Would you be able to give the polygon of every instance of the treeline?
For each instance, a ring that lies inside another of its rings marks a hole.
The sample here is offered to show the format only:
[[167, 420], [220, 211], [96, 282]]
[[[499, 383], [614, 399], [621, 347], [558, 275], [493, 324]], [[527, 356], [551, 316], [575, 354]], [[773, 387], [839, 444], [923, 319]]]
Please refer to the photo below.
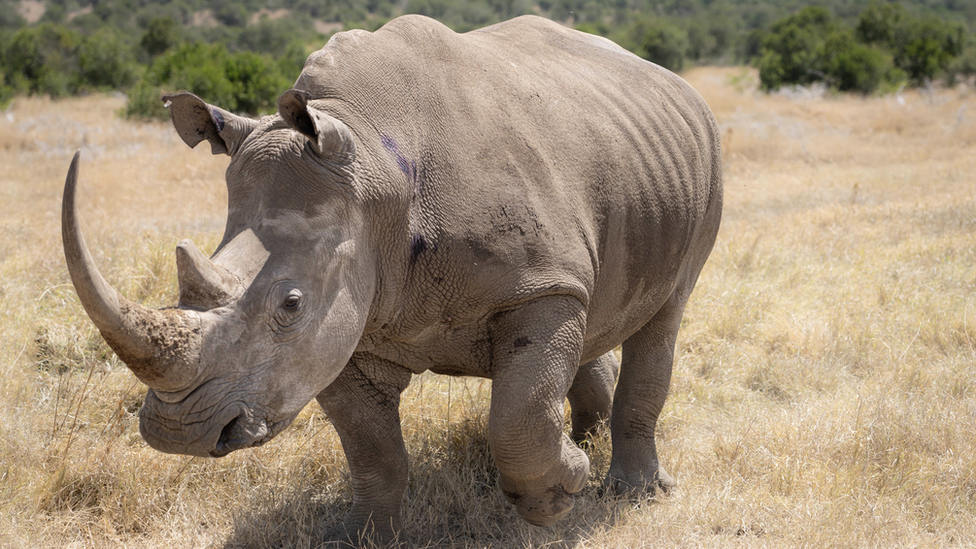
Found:
[[963, 24], [948, 22], [933, 16], [923, 17], [912, 15], [900, 4], [883, 4], [876, 1], [863, 10], [854, 26], [843, 25], [824, 8], [810, 7], [775, 23], [762, 41], [761, 56], [758, 61], [761, 86], [768, 91], [789, 84], [805, 85], [820, 82], [840, 91], [852, 91], [866, 94], [907, 84], [924, 85], [942, 76], [949, 85], [960, 79], [971, 80], [976, 74], [976, 43]]
[[820, 0], [814, 8], [799, 0], [175, 0], [48, 0], [44, 2], [0, 1], [0, 107], [18, 94], [44, 94], [57, 97], [116, 89], [129, 95], [129, 116], [166, 116], [158, 99], [161, 90], [191, 89], [206, 99], [238, 112], [257, 114], [272, 110], [278, 94], [295, 80], [308, 53], [320, 47], [334, 30], [356, 28], [373, 30], [401, 13], [419, 13], [433, 17], [461, 32], [527, 13], [537, 13], [586, 31], [607, 36], [641, 56], [677, 71], [689, 64], [753, 63], [759, 67], [763, 89], [771, 90], [783, 85], [822, 82], [836, 89], [869, 93], [904, 85], [924, 84], [943, 77], [949, 82], [972, 78], [976, 70], [976, 41], [969, 29], [976, 26], [976, 3], [953, 0], [917, 0], [898, 2], [875, 0]]
[[[161, 4], [146, 2], [140, 9], [137, 2], [104, 2], [95, 7], [50, 0], [40, 21], [28, 25], [15, 10], [16, 3], [0, 4], [0, 107], [19, 94], [44, 94], [55, 98], [101, 91], [119, 90], [128, 94], [127, 115], [139, 117], [166, 117], [159, 98], [161, 90], [193, 89], [211, 101], [237, 112], [257, 114], [272, 110], [278, 94], [295, 80], [309, 52], [308, 42], [326, 38], [314, 30], [311, 22], [292, 15], [254, 20], [237, 2], [225, 2], [222, 9], [213, 9], [217, 2], [190, 4], [184, 1]], [[193, 25], [193, 18], [207, 15], [202, 24]]]

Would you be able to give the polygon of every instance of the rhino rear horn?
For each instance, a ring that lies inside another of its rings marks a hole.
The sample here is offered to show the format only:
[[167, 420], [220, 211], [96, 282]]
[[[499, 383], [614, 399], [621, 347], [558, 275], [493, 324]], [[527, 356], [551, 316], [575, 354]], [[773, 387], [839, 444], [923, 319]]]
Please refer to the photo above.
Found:
[[243, 287], [240, 279], [227, 270], [211, 261], [189, 240], [183, 240], [177, 245], [176, 255], [179, 285], [179, 306], [184, 307], [205, 310], [226, 305], [241, 293]]
[[169, 109], [174, 126], [184, 142], [192, 148], [205, 139], [211, 144], [213, 154], [222, 154], [235, 155], [244, 141], [257, 125], [256, 121], [236, 115], [217, 107], [208, 104], [192, 93], [182, 92], [174, 94], [165, 94], [161, 98]]
[[62, 240], [68, 270], [78, 296], [87, 313], [108, 344], [137, 377], [150, 387], [164, 391], [179, 390], [189, 385], [198, 372], [201, 331], [200, 320], [196, 313], [176, 309], [154, 310], [129, 302], [109, 285], [97, 268], [87, 247], [77, 215], [76, 194], [80, 157], [80, 151], [74, 155], [66, 180], [62, 206]]
[[290, 127], [307, 137], [321, 156], [337, 164], [351, 164], [355, 158], [356, 150], [355, 139], [348, 127], [341, 121], [310, 105], [311, 97], [308, 91], [292, 89], [279, 96], [277, 105], [280, 116]]

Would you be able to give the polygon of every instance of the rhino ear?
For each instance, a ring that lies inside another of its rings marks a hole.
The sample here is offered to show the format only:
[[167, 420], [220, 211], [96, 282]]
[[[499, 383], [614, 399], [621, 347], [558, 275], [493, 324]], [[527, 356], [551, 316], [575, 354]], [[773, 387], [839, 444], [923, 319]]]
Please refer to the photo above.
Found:
[[254, 120], [238, 116], [217, 107], [209, 105], [192, 93], [183, 92], [175, 94], [162, 95], [162, 100], [169, 109], [174, 126], [184, 142], [192, 148], [205, 139], [210, 142], [213, 154], [227, 154], [233, 156], [257, 124]]
[[308, 138], [318, 153], [333, 162], [341, 164], [349, 164], [355, 159], [356, 149], [355, 140], [350, 130], [344, 123], [309, 105], [310, 96], [309, 92], [295, 89], [291, 89], [283, 94], [278, 101], [278, 112], [286, 123], [292, 128]]

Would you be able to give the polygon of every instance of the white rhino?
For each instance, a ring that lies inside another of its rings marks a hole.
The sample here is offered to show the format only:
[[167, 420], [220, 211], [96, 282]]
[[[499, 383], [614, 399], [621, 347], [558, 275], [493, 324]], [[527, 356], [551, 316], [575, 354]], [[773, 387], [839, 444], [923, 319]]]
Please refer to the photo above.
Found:
[[[311, 399], [316, 397], [340, 436], [351, 473], [355, 498], [344, 524], [351, 535], [370, 529], [387, 539], [399, 531], [408, 463], [399, 423], [398, 399], [413, 375], [426, 371], [492, 379], [488, 437], [502, 491], [529, 523], [545, 526], [567, 515], [589, 475], [588, 457], [563, 433], [564, 399], [570, 397], [573, 437], [580, 441], [599, 420], [611, 416], [613, 457], [604, 486], [617, 493], [671, 488], [675, 481], [661, 467], [655, 447], [655, 425], [669, 389], [675, 339], [684, 307], [716, 238], [723, 206], [720, 141], [715, 119], [701, 97], [681, 79], [607, 41], [530, 15], [461, 35], [426, 17], [402, 16], [377, 31], [340, 32], [309, 58], [293, 89], [280, 96], [277, 114], [252, 121], [208, 104], [188, 93], [166, 96], [178, 134], [191, 147], [206, 139], [215, 154], [227, 153], [228, 218], [222, 241], [209, 260], [188, 240], [178, 245], [179, 306], [152, 311], [123, 299], [102, 279], [85, 246], [75, 213], [77, 154], [66, 181], [62, 232], [68, 267], [81, 302], [107, 342], [149, 389], [139, 417], [142, 435], [151, 446], [165, 452], [214, 457], [265, 443], [286, 427]], [[618, 380], [612, 349], [624, 345]]]

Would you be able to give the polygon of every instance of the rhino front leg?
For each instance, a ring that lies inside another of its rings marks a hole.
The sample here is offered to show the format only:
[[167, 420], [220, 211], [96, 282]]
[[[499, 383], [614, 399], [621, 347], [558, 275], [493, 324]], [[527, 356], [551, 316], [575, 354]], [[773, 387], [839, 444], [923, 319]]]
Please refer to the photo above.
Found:
[[411, 373], [402, 367], [371, 356], [356, 353], [334, 382], [316, 397], [338, 433], [350, 468], [353, 491], [353, 505], [343, 522], [347, 535], [352, 542], [371, 537], [382, 543], [393, 541], [401, 529], [402, 523], [400, 515], [403, 495], [407, 485], [408, 457], [402, 437], [399, 412], [400, 394], [410, 382]]
[[585, 312], [579, 300], [566, 296], [553, 296], [539, 299], [497, 316], [492, 323], [492, 389], [489, 419], [489, 442], [493, 458], [499, 470], [502, 490], [524, 519], [533, 525], [546, 526], [565, 516], [574, 506], [574, 494], [582, 489], [588, 477], [589, 461], [583, 452], [563, 433], [564, 401], [578, 369], [585, 324]]
[[609, 352], [596, 359], [580, 366], [568, 394], [571, 409], [572, 427], [572, 440], [578, 444], [582, 443], [595, 429], [601, 422], [610, 419], [614, 387], [619, 369], [619, 363], [613, 352]]

